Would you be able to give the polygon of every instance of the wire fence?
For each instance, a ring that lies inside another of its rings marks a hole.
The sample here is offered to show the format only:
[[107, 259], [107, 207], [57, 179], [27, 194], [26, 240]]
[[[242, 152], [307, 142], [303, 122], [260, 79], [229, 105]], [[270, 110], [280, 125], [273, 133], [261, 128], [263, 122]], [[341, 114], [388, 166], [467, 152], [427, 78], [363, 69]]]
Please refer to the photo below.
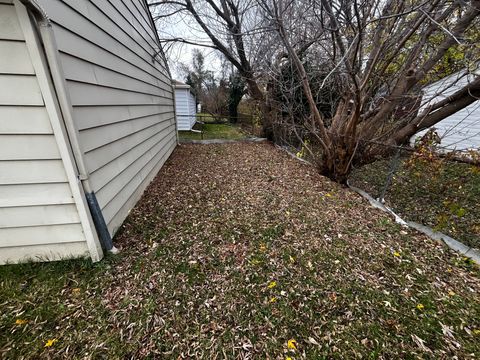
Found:
[[[468, 155], [451, 152], [440, 144], [435, 133], [431, 132], [420, 141], [410, 146], [394, 146], [372, 140], [360, 140], [362, 146], [383, 147], [385, 156], [373, 159], [368, 164], [354, 168], [349, 178], [350, 184], [363, 190], [390, 208], [404, 219], [422, 224], [444, 233], [471, 247], [480, 248], [480, 152], [472, 152]], [[301, 157], [311, 161], [304, 147], [306, 142], [313, 148], [312, 137], [304, 127], [290, 123], [276, 123], [274, 135], [276, 143]]]
[[253, 136], [261, 136], [261, 120], [257, 115], [253, 114], [240, 113], [236, 116], [232, 116], [221, 114], [201, 113], [197, 113], [196, 118], [197, 126], [198, 130], [202, 131], [202, 127], [206, 124], [227, 125], [231, 125], [240, 127], [244, 131], [249, 134]]

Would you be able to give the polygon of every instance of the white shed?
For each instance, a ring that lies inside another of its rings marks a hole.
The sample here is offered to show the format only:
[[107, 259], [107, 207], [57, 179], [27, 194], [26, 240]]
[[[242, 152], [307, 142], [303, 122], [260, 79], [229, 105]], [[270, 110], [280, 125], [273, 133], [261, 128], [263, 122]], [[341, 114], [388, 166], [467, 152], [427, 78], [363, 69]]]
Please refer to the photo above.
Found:
[[190, 86], [175, 80], [173, 80], [175, 91], [175, 103], [177, 122], [177, 129], [180, 131], [191, 131], [196, 121], [196, 100], [194, 95], [192, 94]]
[[[443, 120], [433, 126], [441, 138], [441, 146], [446, 148], [446, 150], [456, 150], [461, 151], [469, 149], [480, 149], [480, 100], [473, 103]], [[480, 75], [480, 70], [467, 73], [463, 71], [453, 74], [425, 87], [422, 102], [422, 107], [439, 102], [457, 91]], [[414, 136], [414, 139], [422, 136], [428, 130], [425, 130]]]
[[34, 260], [41, 261], [87, 256], [97, 262], [112, 246], [111, 238], [177, 144], [172, 85], [170, 77], [146, 0], [0, 0], [0, 263]]

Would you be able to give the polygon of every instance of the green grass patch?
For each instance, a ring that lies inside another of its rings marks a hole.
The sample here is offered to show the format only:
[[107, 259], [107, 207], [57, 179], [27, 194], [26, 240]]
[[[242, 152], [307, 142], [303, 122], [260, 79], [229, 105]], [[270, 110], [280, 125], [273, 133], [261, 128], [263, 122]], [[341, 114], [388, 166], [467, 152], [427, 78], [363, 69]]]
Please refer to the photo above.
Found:
[[[445, 233], [470, 246], [480, 248], [480, 205], [480, 172], [478, 168], [468, 164], [448, 161], [443, 162], [440, 168], [433, 169], [426, 165], [406, 166], [407, 159], [403, 159], [398, 168], [386, 193], [385, 199], [388, 205], [408, 220], [419, 222]], [[381, 160], [358, 169], [352, 175], [350, 183], [367, 191], [374, 197], [378, 197], [382, 192], [391, 163], [387, 160]]]
[[248, 137], [247, 133], [238, 127], [230, 124], [209, 124], [207, 123], [203, 125], [197, 124], [195, 128], [203, 131], [203, 139], [201, 133], [199, 133], [188, 131], [179, 131], [179, 136], [181, 140], [199, 140], [216, 139], [239, 140], [244, 139]]

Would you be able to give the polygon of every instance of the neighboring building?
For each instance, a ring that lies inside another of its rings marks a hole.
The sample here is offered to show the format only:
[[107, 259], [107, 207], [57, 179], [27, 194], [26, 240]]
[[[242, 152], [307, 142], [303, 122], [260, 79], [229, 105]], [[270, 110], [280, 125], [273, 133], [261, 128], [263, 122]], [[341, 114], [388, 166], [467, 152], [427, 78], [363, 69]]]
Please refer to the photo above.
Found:
[[[469, 149], [480, 149], [480, 100], [475, 102], [443, 120], [433, 126], [441, 138], [441, 147], [447, 150], [456, 150], [461, 151]], [[480, 75], [480, 69], [467, 74], [463, 71], [453, 74], [425, 87], [423, 91], [422, 107], [432, 104], [442, 100], [451, 95]], [[424, 130], [413, 137], [412, 141], [417, 138], [422, 136], [428, 130]]]
[[180, 131], [191, 131], [196, 121], [196, 100], [194, 95], [192, 94], [190, 86], [175, 80], [173, 80], [175, 91], [175, 103], [177, 123], [177, 129]]
[[177, 144], [172, 87], [168, 70], [146, 0], [0, 0], [0, 263], [34, 260], [54, 260], [70, 257], [90, 256], [94, 261], [101, 260], [104, 249], [111, 249], [111, 238]]

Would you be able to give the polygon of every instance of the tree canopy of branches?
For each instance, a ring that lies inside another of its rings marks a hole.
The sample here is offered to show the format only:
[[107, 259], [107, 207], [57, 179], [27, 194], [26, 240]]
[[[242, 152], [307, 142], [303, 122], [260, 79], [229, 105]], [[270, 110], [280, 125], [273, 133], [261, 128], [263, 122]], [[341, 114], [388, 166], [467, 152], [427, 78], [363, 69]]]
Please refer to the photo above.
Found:
[[164, 44], [172, 42], [191, 44], [217, 49], [237, 70], [246, 83], [250, 94], [253, 98], [264, 100], [265, 95], [256, 79], [255, 63], [260, 61], [262, 50], [267, 44], [262, 41], [262, 24], [263, 19], [258, 12], [260, 8], [255, 1], [251, 1], [203, 0], [199, 1], [191, 0], [165, 0], [150, 2], [150, 6], [154, 8], [154, 12], [160, 21], [166, 16], [179, 16], [184, 27], [197, 26], [208, 38], [208, 43], [201, 38], [187, 39], [183, 37], [168, 37], [163, 39]]
[[[265, 128], [274, 128], [285, 123], [284, 109], [286, 105], [296, 109], [290, 118], [293, 131], [315, 161], [321, 173], [339, 182], [345, 182], [352, 167], [366, 163], [395, 146], [404, 144], [416, 133], [435, 124], [480, 98], [480, 76], [469, 73], [479, 65], [480, 0], [240, 0], [180, 0], [154, 2], [158, 12], [180, 14], [200, 27], [210, 41], [207, 45], [221, 52], [236, 68], [246, 83], [249, 94], [263, 104]], [[439, 101], [437, 96], [422, 99], [422, 86], [460, 70], [457, 80], [469, 76], [462, 87]], [[321, 103], [327, 88], [336, 89], [328, 107]], [[278, 88], [285, 93], [301, 91], [304, 95], [291, 97], [282, 103]], [[285, 83], [285, 69], [290, 69], [290, 79]], [[170, 40], [190, 42], [179, 38]]]
[[214, 73], [206, 68], [205, 63], [205, 58], [202, 52], [198, 49], [194, 49], [192, 52], [192, 59], [191, 64], [180, 64], [180, 70], [184, 75], [185, 80], [186, 84], [190, 85], [192, 91], [196, 96], [198, 103], [204, 100], [206, 89], [210, 87], [215, 81]]
[[213, 114], [229, 116], [234, 123], [238, 117], [237, 107], [244, 94], [244, 83], [242, 78], [235, 72], [231, 73], [228, 77], [222, 72], [216, 76], [214, 72], [206, 68], [204, 54], [198, 49], [193, 49], [191, 64], [180, 63], [180, 71], [183, 75], [185, 83], [191, 86], [191, 91], [195, 94], [197, 103], [201, 103], [203, 111]]

